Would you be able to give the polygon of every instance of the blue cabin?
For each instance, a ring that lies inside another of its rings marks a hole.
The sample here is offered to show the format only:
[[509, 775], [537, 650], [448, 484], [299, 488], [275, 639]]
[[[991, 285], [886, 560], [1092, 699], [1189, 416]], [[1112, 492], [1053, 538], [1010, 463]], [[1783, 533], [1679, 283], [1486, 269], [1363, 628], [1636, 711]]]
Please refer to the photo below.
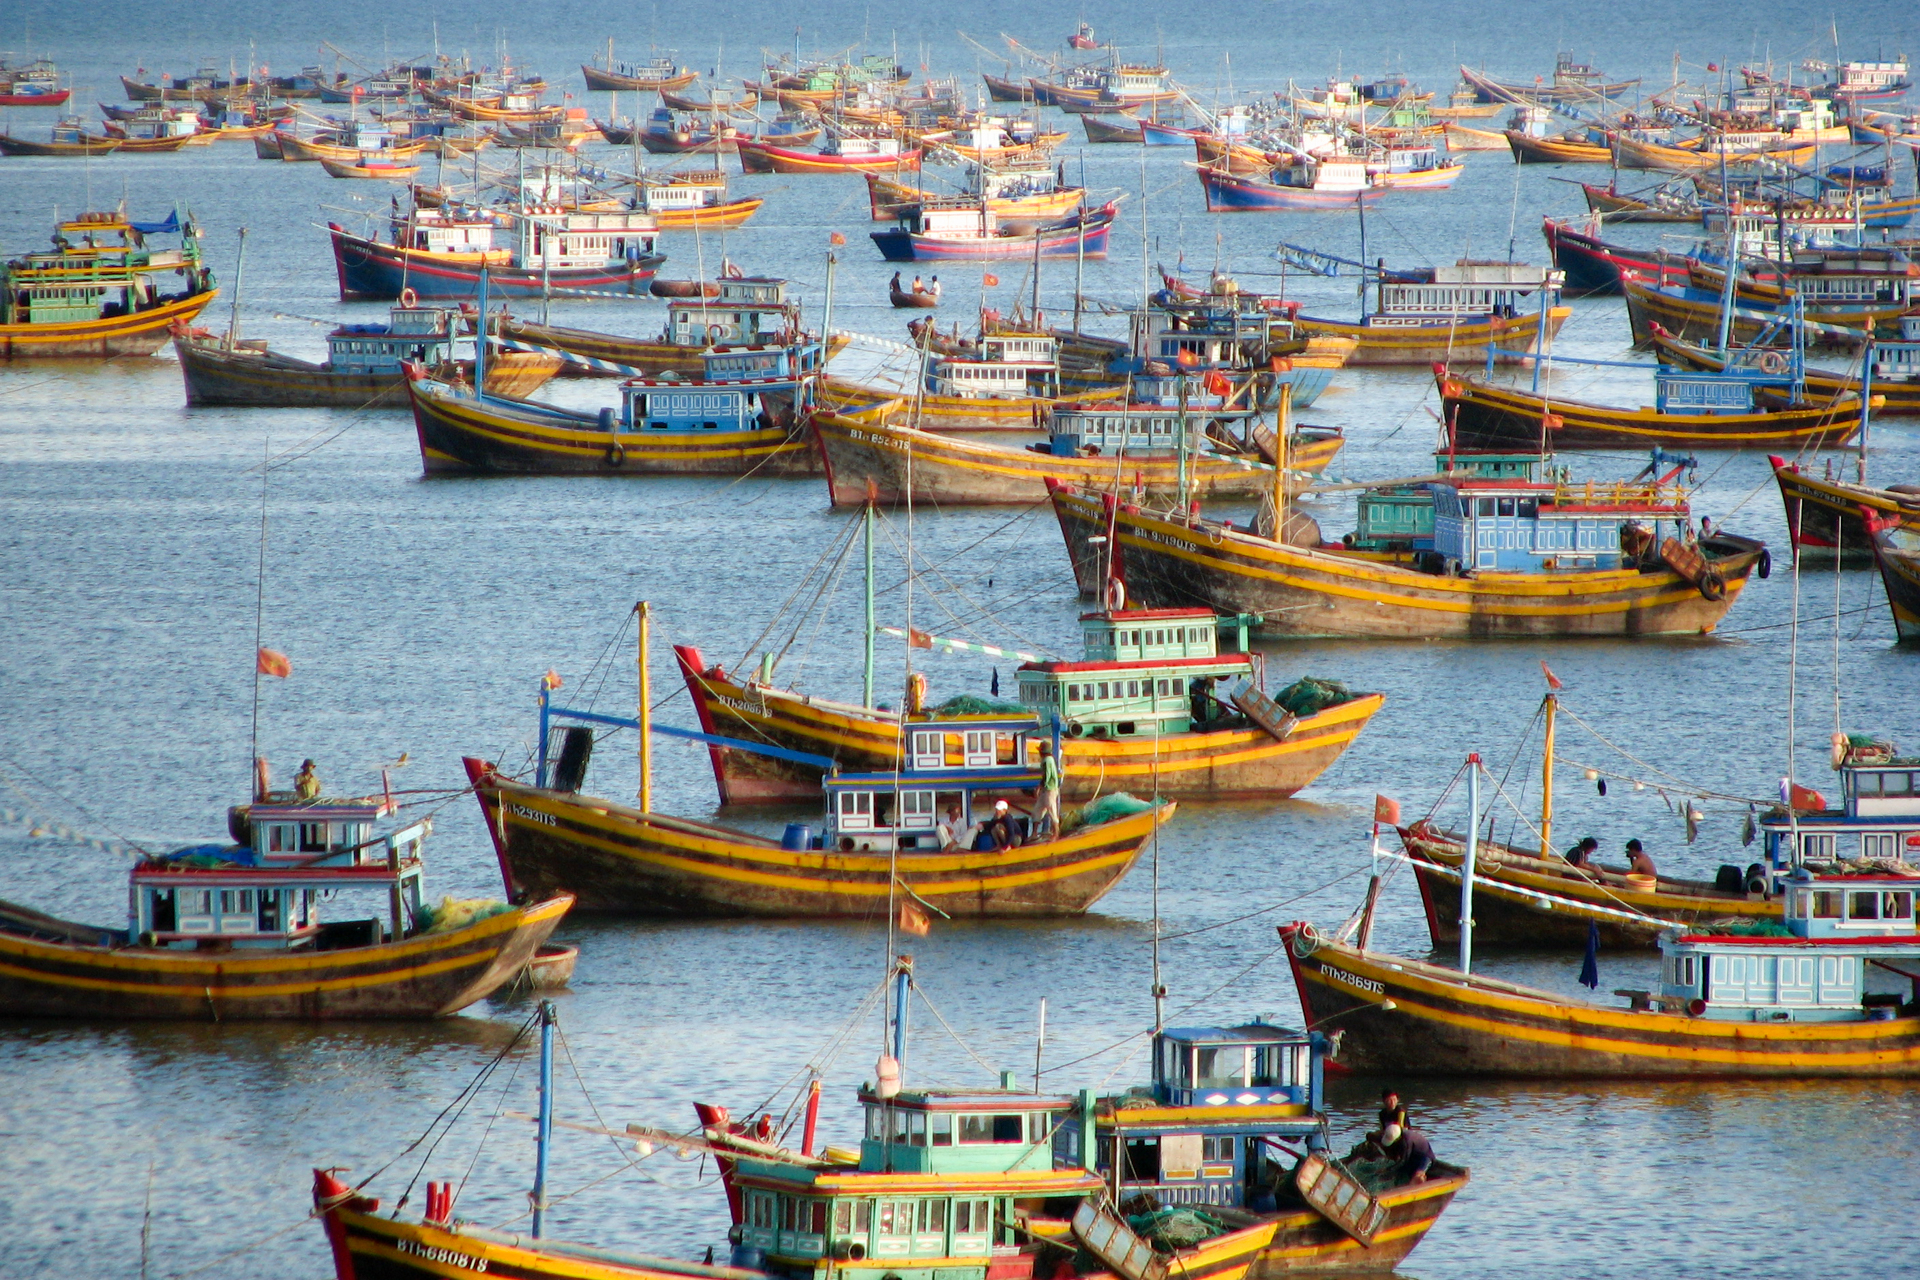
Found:
[[654, 378], [636, 378], [623, 383], [618, 429], [627, 432], [704, 433], [759, 430], [789, 423], [808, 407], [812, 383], [822, 364], [822, 344], [810, 341], [780, 346], [753, 346], [710, 350], [704, 355], [702, 379], [682, 379], [669, 374]]
[[1895, 866], [1920, 862], [1920, 757], [1898, 755], [1892, 744], [1853, 735], [1843, 749], [1839, 769], [1840, 805], [1832, 808], [1818, 792], [1800, 792], [1797, 815], [1790, 815], [1783, 804], [1760, 819], [1770, 865], [1780, 870], [1803, 865], [1831, 869], [1868, 865]]
[[951, 806], [959, 809], [959, 834], [970, 847], [983, 836], [979, 829], [989, 817], [992, 800], [1037, 790], [1040, 780], [1039, 744], [1045, 736], [1038, 717], [999, 717], [989, 715], [910, 721], [899, 773], [831, 774], [822, 782], [826, 795], [826, 832], [813, 846], [843, 851], [938, 850], [943, 843], [939, 827]]
[[1683, 490], [1669, 486], [1635, 483], [1541, 483], [1529, 481], [1476, 479], [1434, 485], [1434, 554], [1455, 570], [1528, 572], [1620, 568], [1632, 557], [1623, 550], [1624, 535], [1642, 547], [1658, 547], [1667, 536], [1684, 538], [1690, 513]]
[[393, 306], [387, 324], [354, 324], [341, 326], [329, 334], [329, 369], [335, 373], [400, 376], [404, 362], [411, 361], [432, 367], [452, 359], [456, 340], [455, 311], [449, 308]]
[[[1355, 529], [1341, 539], [1348, 549], [1385, 554], [1431, 551], [1434, 547], [1434, 490], [1429, 483], [1363, 491], [1358, 499]], [[1435, 472], [1461, 471], [1483, 479], [1537, 481], [1543, 455], [1458, 451], [1434, 454]]]

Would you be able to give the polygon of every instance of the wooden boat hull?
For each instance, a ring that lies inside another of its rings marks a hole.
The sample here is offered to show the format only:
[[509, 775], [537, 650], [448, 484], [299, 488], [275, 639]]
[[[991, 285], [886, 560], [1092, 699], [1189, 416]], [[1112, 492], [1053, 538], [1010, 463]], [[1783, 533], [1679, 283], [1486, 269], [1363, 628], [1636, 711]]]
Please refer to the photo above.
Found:
[[[1025, 396], [1013, 398], [966, 397], [925, 393], [917, 404], [922, 429], [936, 433], [1014, 433], [1036, 441], [1044, 434], [1038, 420], [1051, 408], [1113, 399], [1124, 391], [1115, 384], [1055, 398]], [[901, 394], [828, 378], [821, 383], [821, 403], [844, 414], [860, 414], [896, 402]]]
[[819, 463], [802, 426], [716, 432], [710, 435], [676, 432], [602, 431], [592, 417], [533, 405], [501, 404], [422, 379], [408, 384], [425, 475], [519, 474], [526, 475], [584, 474], [639, 477], [663, 475], [716, 475], [798, 476], [819, 474]]
[[1029, 259], [1033, 257], [1105, 259], [1113, 220], [1110, 215], [1090, 215], [1064, 226], [1058, 225], [1023, 232], [1007, 227], [1001, 235], [963, 238], [921, 234], [902, 229], [868, 233], [887, 261], [901, 262]]
[[1834, 565], [1836, 547], [1842, 564], [1861, 565], [1875, 560], [1874, 540], [1865, 524], [1863, 508], [1894, 525], [1920, 529], [1920, 495], [1899, 493], [1810, 474], [1779, 456], [1768, 456], [1783, 502], [1790, 541], [1797, 554], [1806, 547], [1805, 568], [1828, 568]]
[[1034, 102], [1035, 98], [1033, 88], [1024, 82], [988, 75], [983, 73], [982, 77], [989, 92], [990, 100], [996, 102]]
[[[1590, 926], [1597, 928], [1603, 948], [1656, 948], [1659, 934], [1675, 924], [1783, 921], [1782, 899], [1722, 892], [1707, 884], [1663, 878], [1651, 889], [1636, 887], [1617, 874], [1582, 875], [1557, 858], [1541, 858], [1537, 852], [1482, 842], [1477, 851], [1473, 909], [1475, 945], [1578, 948], [1586, 946]], [[1464, 860], [1464, 838], [1422, 822], [1398, 830], [1404, 848], [1411, 859], [1434, 948], [1457, 943], [1459, 936], [1460, 868]], [[1639, 921], [1620, 918], [1622, 912], [1636, 912], [1650, 919]]]
[[444, 934], [427, 933], [390, 943], [322, 952], [180, 951], [155, 948], [92, 946], [47, 941], [0, 930], [0, 1016], [209, 1021], [422, 1018], [451, 1015], [512, 981], [572, 905], [564, 894], [515, 908]]
[[1698, 223], [1701, 216], [1697, 210], [1692, 211], [1665, 209], [1634, 197], [1621, 195], [1610, 189], [1583, 183], [1582, 188], [1590, 213], [1602, 215], [1607, 223]]
[[[1623, 277], [1621, 287], [1627, 302], [1628, 319], [1636, 348], [1645, 349], [1652, 345], [1655, 325], [1683, 341], [1698, 343], [1717, 341], [1720, 321], [1718, 299], [1694, 298], [1690, 289], [1683, 293]], [[1857, 346], [1869, 329], [1898, 321], [1898, 308], [1836, 315], [1809, 315], [1805, 329], [1806, 345], [1844, 349]], [[1729, 338], [1742, 346], [1757, 341], [1763, 329], [1775, 326], [1782, 316], [1776, 310], [1736, 299]]]
[[[1681, 367], [1712, 371], [1724, 368], [1725, 360], [1710, 348], [1679, 340], [1663, 332], [1650, 332], [1649, 346], [1667, 363]], [[1873, 419], [1920, 416], [1920, 381], [1893, 381], [1875, 378], [1871, 390], [1876, 402]], [[1862, 380], [1856, 375], [1809, 367], [1803, 371], [1807, 397], [1817, 400], [1830, 400], [1845, 396], [1858, 396], [1862, 390]]]
[[588, 89], [603, 91], [673, 91], [690, 87], [699, 77], [698, 71], [688, 70], [666, 77], [629, 76], [594, 67], [589, 64], [581, 64], [581, 70]]
[[[303, 138], [289, 130], [281, 132], [281, 159], [299, 161], [332, 161], [337, 164], [357, 165], [366, 153], [361, 148], [331, 144]], [[381, 155], [386, 158], [396, 160], [408, 159], [422, 155], [430, 148], [431, 140], [422, 140], [400, 144], [382, 150]]]
[[523, 786], [498, 777], [485, 762], [469, 758], [466, 765], [509, 884], [531, 893], [534, 885], [573, 883], [579, 911], [659, 918], [874, 918], [890, 910], [894, 876], [917, 898], [955, 919], [1064, 916], [1084, 913], [1125, 876], [1157, 825], [1172, 818], [1175, 804], [1069, 833], [1062, 838], [995, 852], [905, 852], [898, 854], [783, 849], [780, 843], [706, 824], [646, 814], [610, 801]]
[[329, 225], [341, 301], [397, 299], [406, 288], [423, 300], [461, 300], [477, 298], [482, 267], [487, 269], [489, 294], [494, 297], [587, 296], [610, 294], [641, 296], [665, 257], [657, 254], [604, 266], [543, 269], [512, 266], [502, 250], [486, 254], [443, 254], [403, 249], [350, 233], [335, 224]]
[[504, 316], [497, 324], [496, 334], [504, 340], [564, 351], [587, 360], [645, 370], [648, 375], [671, 372], [699, 377], [704, 371], [703, 346], [687, 346], [559, 326], [541, 325]]
[[939, 296], [930, 293], [907, 291], [889, 288], [889, 302], [894, 308], [909, 309], [933, 309], [939, 307]]
[[1377, 202], [1385, 193], [1385, 187], [1375, 186], [1353, 190], [1322, 190], [1290, 186], [1204, 167], [1196, 170], [1205, 195], [1208, 212], [1237, 212], [1343, 210]]
[[1515, 162], [1520, 164], [1613, 163], [1612, 148], [1586, 142], [1578, 142], [1560, 138], [1540, 138], [1509, 130], [1504, 135]]
[[1442, 122], [1448, 152], [1455, 153], [1475, 151], [1503, 151], [1511, 149], [1507, 138], [1502, 131], [1476, 128], [1448, 120]]
[[1860, 431], [1866, 406], [1856, 397], [1816, 406], [1785, 408], [1772, 412], [1737, 414], [1662, 414], [1649, 407], [1628, 409], [1589, 404], [1436, 373], [1445, 417], [1464, 448], [1537, 450], [1545, 441], [1545, 452], [1568, 449], [1647, 449], [1674, 445], [1691, 449], [1771, 447], [1798, 449], [1840, 448]]
[[59, 89], [42, 93], [10, 93], [0, 94], [0, 107], [14, 107], [59, 106], [65, 104], [71, 96], [72, 89]]
[[329, 176], [338, 179], [388, 180], [405, 180], [416, 176], [420, 169], [420, 165], [365, 165], [322, 158], [320, 162], [322, 167]]
[[172, 324], [191, 322], [219, 293], [215, 288], [169, 301], [133, 314], [82, 321], [0, 324], [0, 359], [77, 358], [101, 358], [151, 355], [167, 343]]
[[[1068, 188], [1038, 195], [990, 199], [988, 203], [1000, 225], [1015, 229], [1032, 229], [1042, 223], [1055, 222], [1071, 215], [1083, 202], [1085, 191], [1078, 188]], [[922, 204], [922, 190], [877, 174], [868, 174], [867, 179], [872, 220], [876, 222], [894, 222]]]
[[1144, 608], [1206, 606], [1222, 613], [1261, 613], [1261, 636], [1405, 639], [1557, 638], [1708, 634], [1719, 624], [1764, 554], [1764, 546], [1747, 539], [1716, 540], [1710, 559], [1725, 578], [1725, 593], [1719, 601], [1708, 601], [1694, 584], [1667, 568], [1483, 574], [1448, 578], [1323, 548], [1301, 548], [1209, 523], [1195, 526], [1124, 503], [1111, 510], [1106, 497], [1057, 486], [1053, 503], [1082, 594], [1103, 586], [1106, 548], [1088, 539], [1113, 531], [1129, 600]]
[[1484, 979], [1472, 979], [1424, 962], [1360, 951], [1322, 938], [1297, 923], [1281, 930], [1307, 1022], [1311, 1025], [1337, 1018], [1345, 1033], [1336, 1065], [1361, 1074], [1567, 1078], [1640, 1078], [1659, 1079], [1883, 1077], [1920, 1077], [1920, 1017], [1880, 1021], [1770, 1023], [1733, 1021], [1597, 1006]]
[[1568, 294], [1613, 295], [1621, 293], [1623, 278], [1661, 285], [1685, 285], [1689, 275], [1689, 260], [1683, 255], [1660, 249], [1643, 249], [1612, 244], [1548, 217], [1543, 220], [1543, 233], [1556, 266], [1565, 272]]
[[1258, 1225], [1218, 1236], [1172, 1255], [1170, 1271], [1186, 1280], [1272, 1280], [1276, 1277], [1302, 1275], [1388, 1275], [1414, 1250], [1470, 1178], [1464, 1169], [1453, 1174], [1380, 1192], [1376, 1201], [1388, 1212], [1371, 1245], [1363, 1245], [1314, 1209], [1295, 1210], [1264, 1219]]
[[1724, 164], [1730, 168], [1752, 167], [1763, 159], [1782, 165], [1803, 166], [1814, 158], [1818, 146], [1814, 144], [1773, 148], [1764, 151], [1746, 150], [1728, 151], [1724, 157], [1717, 151], [1705, 149], [1697, 150], [1643, 142], [1624, 136], [1617, 136], [1615, 142], [1620, 167], [1671, 172], [1705, 172], [1718, 170]]
[[[886, 422], [883, 409], [855, 416], [821, 412], [812, 419], [834, 505], [860, 505], [871, 499], [890, 506], [912, 500], [943, 505], [1034, 504], [1045, 500], [1050, 480], [1067, 479], [1094, 486], [1128, 486], [1136, 480], [1151, 493], [1170, 494], [1178, 488], [1178, 462], [1169, 456], [1117, 461], [1111, 457], [1057, 457], [1002, 445], [943, 435]], [[1258, 497], [1273, 488], [1272, 468], [1251, 460], [1235, 460], [1212, 454], [1197, 454], [1187, 461], [1189, 492], [1207, 497]]]
[[1091, 113], [1080, 116], [1088, 144], [1142, 144], [1144, 139], [1143, 128], [1139, 122], [1114, 123]]
[[[1349, 339], [1355, 344], [1346, 364], [1356, 366], [1427, 364], [1452, 361], [1483, 362], [1489, 346], [1505, 352], [1525, 352], [1535, 347], [1542, 317], [1537, 311], [1508, 317], [1494, 316], [1463, 318], [1458, 322], [1406, 324], [1345, 322], [1302, 315], [1296, 319], [1296, 331], [1302, 335]], [[1547, 338], [1551, 339], [1572, 313], [1570, 306], [1555, 306], [1546, 311]], [[1527, 357], [1515, 355], [1495, 355], [1496, 364], [1522, 364]]]
[[[1062, 737], [1062, 799], [1079, 803], [1116, 790], [1175, 799], [1286, 799], [1310, 784], [1348, 748], [1384, 702], [1384, 694], [1365, 694], [1301, 720], [1283, 742], [1252, 726], [1183, 734], [1157, 739]], [[897, 716], [754, 684], [744, 684], [704, 665], [699, 650], [677, 645], [676, 654], [704, 733], [764, 743], [836, 760], [846, 772], [887, 772], [899, 766], [900, 732]], [[709, 749], [722, 804], [793, 803], [817, 799], [822, 771], [817, 767], [717, 745]]]
[[[269, 352], [225, 349], [218, 340], [175, 333], [173, 345], [182, 370], [188, 404], [197, 407], [329, 407], [355, 409], [410, 407], [404, 374], [350, 374]], [[488, 361], [487, 388], [490, 395], [524, 398], [534, 393], [559, 371], [562, 363], [556, 358], [517, 352], [494, 353]], [[461, 365], [470, 377], [471, 361]]]
[[734, 140], [744, 168], [748, 172], [757, 171], [748, 164], [750, 158], [767, 166], [763, 171], [785, 174], [829, 174], [915, 172], [921, 168], [922, 152], [916, 148], [895, 155], [860, 158], [832, 157], [743, 137]]
[[0, 155], [43, 158], [60, 157], [83, 157], [103, 155], [122, 149], [125, 140], [106, 138], [74, 143], [36, 142], [0, 133]]
[[660, 230], [722, 230], [743, 226], [765, 203], [764, 197], [742, 197], [698, 209], [656, 211], [653, 215]]
[[1873, 552], [1876, 565], [1880, 573], [1899, 641], [1920, 641], [1920, 555], [1897, 546], [1887, 532], [1877, 530], [1873, 536]]

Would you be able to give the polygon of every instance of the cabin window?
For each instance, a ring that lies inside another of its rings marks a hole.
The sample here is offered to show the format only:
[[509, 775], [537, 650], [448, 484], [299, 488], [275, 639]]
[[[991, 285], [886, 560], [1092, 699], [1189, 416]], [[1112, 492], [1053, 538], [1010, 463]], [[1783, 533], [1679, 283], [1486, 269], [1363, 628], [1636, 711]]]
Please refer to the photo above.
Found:
[[1681, 958], [1677, 961], [1678, 985], [1687, 988], [1692, 988], [1697, 985], [1698, 977], [1697, 957], [1689, 955]]
[[921, 1234], [944, 1233], [946, 1227], [947, 1203], [944, 1199], [928, 1199], [917, 1202], [916, 1210], [916, 1231]]
[[1227, 1087], [1243, 1083], [1246, 1069], [1246, 1046], [1235, 1045], [1223, 1047], [1201, 1047], [1195, 1049], [1194, 1087], [1199, 1089]]
[[1202, 1136], [1202, 1161], [1209, 1163], [1219, 1163], [1232, 1162], [1235, 1158], [1236, 1139], [1233, 1135]]
[[1802, 834], [1802, 854], [1804, 859], [1810, 860], [1831, 861], [1834, 855], [1834, 838], [1832, 834]]
[[912, 1215], [912, 1202], [880, 1201], [879, 1206], [879, 1217], [878, 1228], [880, 1235], [907, 1235], [911, 1233]]
[[839, 827], [849, 830], [867, 830], [872, 828], [872, 793], [858, 792], [842, 792], [839, 798]]
[[1099, 682], [1097, 686], [1098, 690], [1098, 698], [1102, 700], [1106, 700], [1110, 697], [1109, 690], [1109, 682]]
[[1880, 919], [1880, 894], [1876, 891], [1857, 891], [1849, 894], [1848, 919], [1873, 921]]
[[1813, 919], [1841, 919], [1841, 903], [1842, 895], [1839, 891], [1825, 890], [1816, 890], [1811, 894]]
[[1005, 1143], [1018, 1143], [1023, 1141], [1023, 1117], [1020, 1113], [995, 1115], [974, 1113], [961, 1116], [959, 1140], [962, 1145]]
[[327, 850], [327, 825], [323, 823], [301, 823], [300, 828], [300, 852], [321, 852]]
[[1880, 795], [1882, 791], [1882, 773], [1860, 772], [1855, 774], [1855, 782], [1856, 794], [1861, 797], [1872, 797]]
[[1898, 837], [1895, 833], [1866, 833], [1862, 839], [1862, 857], [1870, 859], [1893, 859], [1897, 857]]
[[982, 1199], [961, 1199], [954, 1201], [954, 1232], [956, 1236], [963, 1235], [984, 1234], [990, 1231], [992, 1226], [991, 1200]]
[[884, 1140], [884, 1111], [883, 1107], [868, 1105], [866, 1109], [867, 1120], [866, 1131], [867, 1139], [875, 1141]]
[[1887, 920], [1910, 920], [1913, 916], [1913, 894], [1908, 891], [1889, 891], [1882, 894], [1881, 918]]
[[953, 1116], [948, 1113], [935, 1113], [930, 1118], [930, 1145], [936, 1147], [952, 1146], [954, 1141]]
[[1184, 678], [1174, 678], [1172, 682], [1173, 694], [1176, 696], [1184, 696], [1186, 689], [1186, 682]]
[[1170, 681], [1164, 678], [1157, 681], [1157, 692], [1159, 697], [1166, 697], [1170, 696]]
[[1291, 1070], [1293, 1054], [1301, 1046], [1275, 1045], [1255, 1048], [1253, 1052], [1253, 1070], [1249, 1084], [1261, 1087], [1276, 1087], [1295, 1083], [1296, 1073]]
[[755, 1228], [770, 1230], [776, 1229], [777, 1216], [776, 1197], [769, 1193], [754, 1192], [748, 1196], [748, 1225]]
[[888, 1141], [892, 1145], [908, 1145], [909, 1119], [911, 1113], [904, 1109], [896, 1107], [889, 1109], [890, 1120]]
[[867, 1235], [871, 1228], [872, 1202], [862, 1200], [857, 1202], [841, 1201], [836, 1203], [834, 1209], [834, 1234], [839, 1235]]
[[939, 768], [944, 764], [943, 735], [937, 732], [916, 731], [913, 735], [913, 744], [914, 766], [918, 768]]
[[293, 826], [276, 824], [268, 828], [268, 852], [293, 852], [296, 846], [296, 832]]
[[1523, 518], [1534, 519], [1538, 514], [1538, 499], [1527, 498], [1518, 500], [1518, 515]]
[[1884, 773], [1882, 777], [1882, 793], [1887, 796], [1906, 796], [1912, 793], [1913, 774], [1907, 773]]
[[253, 890], [248, 889], [220, 890], [220, 914], [225, 915], [251, 914], [255, 910]]
[[1478, 502], [1478, 515], [1489, 517], [1495, 515], [1495, 500], [1491, 498], [1480, 498]]
[[907, 1133], [907, 1145], [919, 1147], [927, 1147], [927, 1117], [924, 1112], [913, 1111], [906, 1113], [908, 1118]]
[[904, 792], [901, 796], [901, 818], [899, 824], [902, 828], [931, 829], [936, 823], [934, 793], [930, 791]]
[[963, 763], [969, 767], [980, 767], [992, 765], [995, 761], [994, 742], [995, 734], [991, 731], [967, 731], [964, 735], [964, 749]]
[[277, 890], [264, 889], [259, 891], [257, 919], [259, 933], [279, 933], [284, 931], [281, 908], [281, 892]]
[[1515, 499], [1502, 497], [1497, 500], [1496, 508], [1498, 516], [1510, 517], [1515, 514]]

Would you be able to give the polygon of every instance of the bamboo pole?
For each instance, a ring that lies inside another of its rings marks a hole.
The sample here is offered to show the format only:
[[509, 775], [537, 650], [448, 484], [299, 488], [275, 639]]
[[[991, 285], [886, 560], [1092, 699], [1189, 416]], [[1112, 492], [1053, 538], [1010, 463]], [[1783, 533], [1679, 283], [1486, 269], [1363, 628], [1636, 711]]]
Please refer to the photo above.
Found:
[[638, 803], [643, 814], [651, 811], [650, 683], [648, 671], [650, 607], [646, 601], [636, 603], [635, 610], [638, 620], [638, 647], [637, 670], [638, 697], [637, 718], [639, 743], [638, 748], [639, 780]]

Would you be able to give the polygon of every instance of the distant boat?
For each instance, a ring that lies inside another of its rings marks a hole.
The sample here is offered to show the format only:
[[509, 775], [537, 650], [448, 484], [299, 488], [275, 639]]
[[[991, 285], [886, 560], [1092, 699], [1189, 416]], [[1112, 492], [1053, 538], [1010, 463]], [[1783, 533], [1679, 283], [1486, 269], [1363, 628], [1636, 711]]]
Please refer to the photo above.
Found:
[[1386, 193], [1386, 185], [1374, 183], [1361, 160], [1314, 161], [1273, 171], [1273, 179], [1237, 175], [1207, 165], [1196, 169], [1210, 212], [1344, 210], [1376, 202]]
[[1920, 549], [1910, 531], [1866, 508], [1860, 513], [1870, 535], [1874, 560], [1879, 570], [1898, 637], [1902, 641], [1920, 640]]
[[[117, 211], [81, 214], [56, 226], [56, 249], [28, 254], [0, 266], [0, 359], [49, 358], [93, 358], [152, 354], [165, 344], [174, 322], [191, 322], [217, 295], [212, 273], [201, 261], [198, 227], [174, 213], [160, 222], [136, 222]], [[180, 247], [162, 250], [147, 243], [149, 236], [178, 235]], [[87, 289], [74, 290], [74, 276], [84, 271]]]
[[1104, 259], [1118, 206], [1114, 203], [1035, 225], [1031, 220], [1004, 226], [997, 211], [965, 198], [948, 198], [937, 201], [930, 199], [912, 207], [891, 229], [868, 233], [886, 260], [894, 262], [1012, 259], [1029, 259], [1035, 256]]
[[1093, 114], [1083, 114], [1080, 118], [1089, 144], [1140, 144], [1144, 141], [1143, 127], [1140, 122], [1129, 120], [1124, 123], [1115, 122]]
[[1877, 487], [1822, 475], [1776, 454], [1768, 458], [1781, 495], [1791, 545], [1809, 567], [1826, 568], [1838, 563], [1858, 565], [1874, 559], [1874, 540], [1864, 516], [1870, 512], [1881, 531], [1902, 528], [1920, 530], [1920, 486], [1905, 484]]

